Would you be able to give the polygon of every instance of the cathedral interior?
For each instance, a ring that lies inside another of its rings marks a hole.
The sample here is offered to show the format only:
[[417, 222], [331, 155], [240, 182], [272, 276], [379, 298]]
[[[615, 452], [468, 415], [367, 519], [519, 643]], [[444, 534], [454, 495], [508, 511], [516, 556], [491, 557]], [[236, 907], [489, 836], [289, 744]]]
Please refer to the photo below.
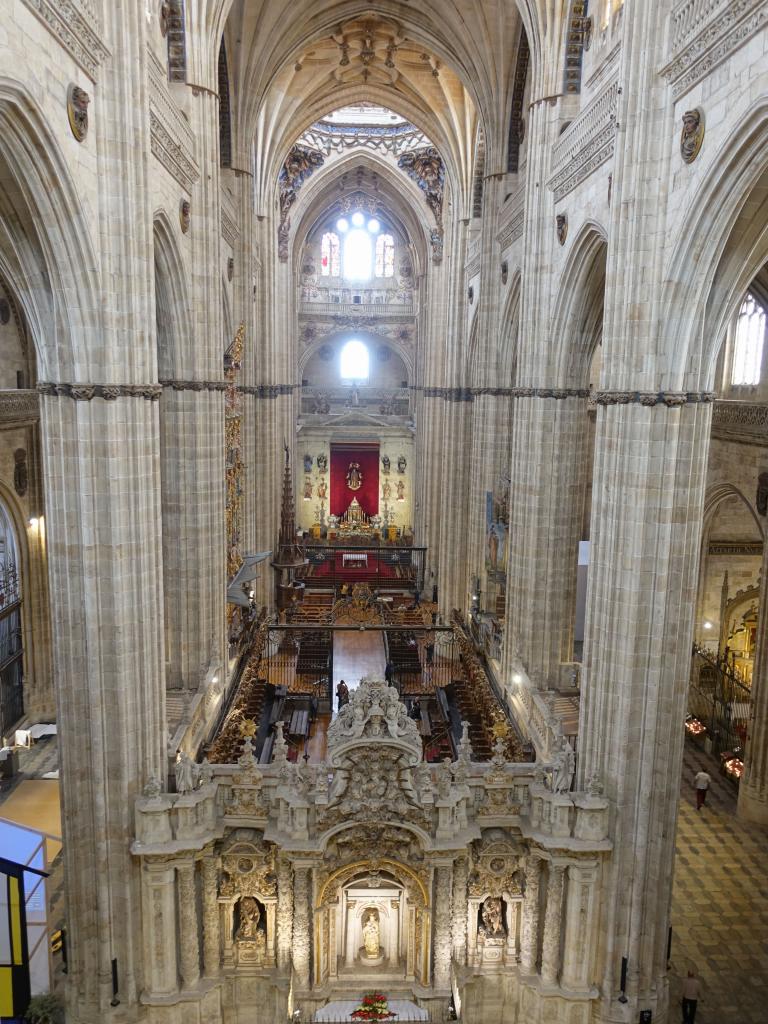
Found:
[[0, 1021], [82, 1024], [276, 1024], [378, 1020], [476, 1024], [671, 1024], [759, 1022], [768, 998], [768, 571], [768, 0], [295, 0], [289, 9], [273, 0], [6, 0], [0, 48]]

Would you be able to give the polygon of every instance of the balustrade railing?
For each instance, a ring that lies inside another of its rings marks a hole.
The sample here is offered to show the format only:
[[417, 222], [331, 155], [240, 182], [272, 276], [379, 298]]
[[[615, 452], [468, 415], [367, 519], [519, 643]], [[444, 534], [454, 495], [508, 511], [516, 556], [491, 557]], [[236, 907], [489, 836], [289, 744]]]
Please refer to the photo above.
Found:
[[693, 650], [688, 702], [689, 719], [686, 726], [689, 736], [700, 742], [710, 744], [713, 753], [717, 754], [742, 748], [746, 738], [747, 727], [751, 711], [751, 689], [738, 672], [722, 657], [717, 657], [695, 644]]
[[303, 387], [301, 394], [301, 415], [328, 415], [337, 414], [350, 410], [358, 409], [380, 415], [404, 417], [409, 416], [411, 409], [410, 392], [408, 388], [379, 388], [367, 386], [355, 386], [340, 388]]
[[393, 302], [362, 302], [356, 303], [352, 301], [314, 301], [302, 300], [298, 311], [303, 315], [331, 315], [335, 314], [344, 315], [375, 315], [383, 317], [392, 317], [413, 316], [416, 310], [412, 302], [403, 303]]
[[683, 0], [672, 12], [671, 52], [675, 53], [689, 41], [722, 10], [729, 6], [730, 0]]

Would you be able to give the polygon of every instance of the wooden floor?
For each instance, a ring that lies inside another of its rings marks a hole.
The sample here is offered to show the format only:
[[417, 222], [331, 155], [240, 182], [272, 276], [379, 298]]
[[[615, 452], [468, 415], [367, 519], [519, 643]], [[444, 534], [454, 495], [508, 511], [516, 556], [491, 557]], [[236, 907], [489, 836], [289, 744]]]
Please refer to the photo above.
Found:
[[334, 704], [336, 687], [342, 678], [350, 690], [355, 689], [360, 679], [366, 676], [383, 680], [386, 663], [382, 634], [377, 631], [356, 632], [352, 631], [334, 632], [333, 643], [333, 680]]

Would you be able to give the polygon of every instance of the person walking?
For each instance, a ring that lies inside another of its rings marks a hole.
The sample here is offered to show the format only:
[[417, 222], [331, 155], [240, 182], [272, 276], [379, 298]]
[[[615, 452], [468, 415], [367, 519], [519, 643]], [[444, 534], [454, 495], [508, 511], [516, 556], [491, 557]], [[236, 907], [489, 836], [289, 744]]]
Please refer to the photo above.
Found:
[[682, 1018], [683, 1024], [695, 1024], [695, 1020], [697, 1005], [700, 993], [700, 983], [693, 970], [688, 970], [686, 979], [684, 980], [682, 990]]
[[696, 773], [694, 780], [694, 784], [696, 791], [696, 808], [699, 812], [701, 808], [705, 803], [708, 790], [711, 780], [711, 776], [705, 770], [701, 770]]

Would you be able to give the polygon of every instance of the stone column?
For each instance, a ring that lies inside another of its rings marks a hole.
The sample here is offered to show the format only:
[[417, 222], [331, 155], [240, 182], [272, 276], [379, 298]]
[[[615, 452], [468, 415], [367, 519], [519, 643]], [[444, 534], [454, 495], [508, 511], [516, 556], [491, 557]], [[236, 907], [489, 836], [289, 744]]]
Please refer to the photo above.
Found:
[[460, 856], [454, 863], [453, 877], [452, 922], [453, 956], [457, 964], [464, 965], [467, 961], [467, 943], [468, 923], [467, 919], [468, 885], [468, 859]]
[[281, 856], [278, 863], [278, 898], [277, 921], [277, 963], [279, 968], [287, 968], [291, 962], [291, 948], [293, 924], [293, 882], [291, 862]]
[[156, 862], [146, 859], [143, 866], [143, 890], [142, 897], [144, 947], [148, 954], [145, 976], [145, 989], [153, 998], [173, 995], [178, 989], [176, 942], [175, 868], [162, 860]]
[[542, 946], [541, 978], [544, 984], [556, 985], [560, 966], [560, 944], [562, 928], [562, 908], [565, 866], [550, 862]]
[[200, 975], [199, 923], [197, 914], [196, 869], [195, 862], [177, 865], [177, 886], [179, 921], [179, 958], [181, 978], [184, 989], [191, 990], [197, 985]]
[[449, 990], [451, 981], [451, 965], [452, 947], [451, 924], [452, 865], [441, 865], [435, 869], [435, 892], [433, 926], [434, 930], [433, 946], [434, 950], [433, 977], [435, 990]]
[[753, 674], [751, 715], [747, 734], [744, 775], [739, 785], [738, 804], [738, 814], [745, 819], [763, 824], [768, 824], [768, 535], [768, 521], [762, 501], [758, 499], [758, 510], [763, 520], [764, 541], [758, 613], [757, 640]]
[[512, 476], [514, 491], [510, 506], [510, 534], [512, 538], [508, 573], [505, 658], [506, 673], [513, 671], [512, 657], [517, 656], [536, 687], [543, 688], [559, 686], [561, 664], [572, 660], [575, 617], [578, 550], [582, 524], [586, 484], [589, 470], [586, 396], [553, 397], [540, 395], [514, 399]]
[[667, 999], [666, 956], [686, 702], [697, 575], [697, 555], [702, 513], [711, 404], [684, 400], [682, 405], [623, 400], [627, 393], [598, 393], [595, 470], [584, 667], [588, 685], [583, 696], [579, 740], [579, 789], [595, 771], [605, 783], [605, 795], [613, 805], [611, 819], [622, 824], [613, 834], [614, 850], [603, 874], [599, 925], [604, 953], [600, 1021], [615, 1021], [622, 957], [629, 959], [628, 992], [631, 1012], [648, 1007], [661, 1016]]
[[521, 974], [526, 975], [536, 974], [538, 947], [539, 913], [539, 889], [541, 873], [541, 862], [539, 858], [529, 857], [526, 864], [525, 877], [525, 894], [523, 905], [521, 931]]
[[202, 861], [202, 879], [203, 891], [202, 895], [203, 913], [203, 954], [204, 972], [206, 977], [213, 977], [219, 973], [221, 953], [220, 946], [220, 914], [217, 894], [218, 884], [218, 867], [216, 858], [212, 856], [206, 856]]
[[594, 926], [595, 900], [595, 888], [597, 869], [596, 865], [569, 864], [565, 922], [564, 948], [561, 981], [563, 987], [579, 991], [587, 990], [590, 986], [590, 972], [591, 960], [594, 953], [592, 942]]
[[305, 865], [296, 865], [294, 869], [294, 895], [292, 961], [298, 989], [306, 992], [310, 986], [311, 941], [310, 920], [311, 868]]

